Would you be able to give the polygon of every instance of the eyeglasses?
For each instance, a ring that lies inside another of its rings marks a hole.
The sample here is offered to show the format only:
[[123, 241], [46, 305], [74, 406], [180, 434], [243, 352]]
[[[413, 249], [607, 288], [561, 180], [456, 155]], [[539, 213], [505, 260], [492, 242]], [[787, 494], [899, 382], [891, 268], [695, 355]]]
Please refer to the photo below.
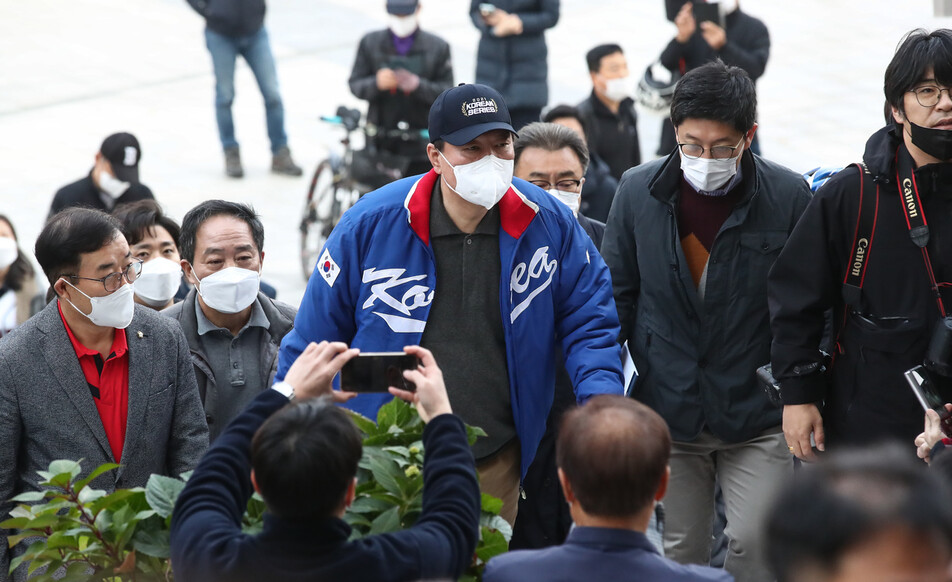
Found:
[[573, 192], [576, 191], [581, 183], [581, 180], [573, 179], [568, 179], [564, 180], [561, 180], [553, 184], [545, 180], [529, 180], [530, 183], [546, 190], [555, 189], [563, 191]]
[[73, 279], [81, 279], [101, 282], [106, 292], [111, 293], [115, 291], [121, 287], [123, 277], [129, 284], [133, 283], [138, 278], [142, 271], [143, 260], [135, 259], [121, 271], [112, 273], [102, 278], [96, 278], [82, 277], [74, 275], [61, 275]]
[[678, 148], [685, 157], [692, 159], [698, 159], [702, 157], [705, 151], [709, 151], [713, 159], [726, 159], [734, 157], [735, 150], [738, 149], [746, 136], [743, 136], [736, 146], [714, 146], [709, 149], [697, 144], [683, 143], [677, 143]]
[[932, 85], [927, 85], [908, 91], [914, 93], [917, 101], [922, 107], [932, 107], [938, 104], [944, 91], [952, 100], [952, 89], [948, 88], [942, 88]]

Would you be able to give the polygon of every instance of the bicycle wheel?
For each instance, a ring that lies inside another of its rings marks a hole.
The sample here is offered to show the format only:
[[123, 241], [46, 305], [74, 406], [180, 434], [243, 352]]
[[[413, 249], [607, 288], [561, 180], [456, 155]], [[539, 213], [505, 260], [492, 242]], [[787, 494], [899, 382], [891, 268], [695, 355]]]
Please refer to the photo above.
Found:
[[301, 238], [300, 251], [302, 271], [306, 280], [310, 278], [320, 254], [328, 237], [339, 219], [341, 213], [340, 202], [338, 194], [339, 182], [329, 160], [324, 160], [317, 167], [310, 182], [306, 201], [300, 226]]

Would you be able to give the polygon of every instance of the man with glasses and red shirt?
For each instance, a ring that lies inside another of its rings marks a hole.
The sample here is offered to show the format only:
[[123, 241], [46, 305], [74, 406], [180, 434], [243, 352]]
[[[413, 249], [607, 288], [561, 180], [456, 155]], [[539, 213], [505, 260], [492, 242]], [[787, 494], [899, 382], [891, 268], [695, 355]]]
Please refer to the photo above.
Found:
[[[40, 490], [38, 471], [46, 471], [51, 461], [59, 459], [81, 460], [83, 476], [103, 463], [120, 463], [120, 468], [97, 477], [92, 486], [108, 491], [145, 485], [151, 473], [175, 476], [194, 468], [207, 447], [208, 433], [184, 334], [174, 321], [133, 302], [132, 284], [141, 272], [142, 263], [132, 257], [118, 220], [100, 211], [84, 208], [62, 210], [44, 228], [36, 242], [36, 255], [58, 299], [0, 341], [0, 463], [0, 519], [4, 519], [15, 504], [8, 500], [26, 491]], [[8, 530], [0, 530], [0, 578], [5, 579], [10, 560], [25, 548], [7, 549]], [[25, 565], [13, 573], [12, 580], [26, 579]]]
[[688, 72], [678, 84], [670, 107], [679, 147], [669, 156], [631, 169], [623, 175], [608, 219], [601, 252], [610, 269], [621, 327], [620, 342], [626, 341], [639, 374], [630, 387], [630, 396], [652, 407], [669, 425], [672, 437], [671, 476], [665, 501], [664, 554], [680, 563], [707, 564], [710, 560], [716, 479], [720, 484], [726, 508], [728, 547], [724, 568], [740, 582], [769, 580], [773, 578], [759, 554], [760, 522], [772, 493], [792, 475], [793, 461], [781, 432], [781, 414], [756, 382], [755, 370], [770, 361], [767, 292], [767, 274], [811, 196], [803, 177], [748, 151], [757, 128], [755, 84], [744, 70], [715, 61]]

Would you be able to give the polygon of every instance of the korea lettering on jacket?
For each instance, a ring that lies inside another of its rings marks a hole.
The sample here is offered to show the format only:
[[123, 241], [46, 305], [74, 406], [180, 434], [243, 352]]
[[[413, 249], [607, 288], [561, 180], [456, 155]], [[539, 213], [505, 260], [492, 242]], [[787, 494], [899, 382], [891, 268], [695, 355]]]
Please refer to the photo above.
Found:
[[[617, 338], [619, 329], [608, 270], [586, 234], [566, 207], [542, 190], [517, 178], [500, 203], [500, 307], [506, 340], [511, 402], [517, 431], [521, 440], [523, 473], [528, 468], [543, 433], [554, 390], [555, 349], [564, 349], [566, 367], [580, 403], [595, 394], [624, 392]], [[331, 234], [306, 291], [293, 330], [282, 343], [277, 379], [281, 378], [309, 341], [343, 341], [364, 351], [402, 351], [403, 346], [420, 343], [436, 287], [436, 264], [430, 240], [430, 200], [438, 175], [432, 172], [398, 181], [363, 197], [343, 218]], [[362, 394], [346, 405], [371, 419], [390, 396], [384, 394]]]

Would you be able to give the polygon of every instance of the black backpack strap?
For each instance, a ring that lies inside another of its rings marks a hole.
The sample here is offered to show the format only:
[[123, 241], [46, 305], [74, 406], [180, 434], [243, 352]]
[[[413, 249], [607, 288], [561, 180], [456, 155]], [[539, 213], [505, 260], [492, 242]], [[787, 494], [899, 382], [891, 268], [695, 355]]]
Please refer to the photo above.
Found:
[[879, 199], [879, 187], [874, 181], [865, 164], [855, 164], [860, 171], [859, 207], [853, 241], [851, 246], [849, 259], [843, 281], [842, 294], [844, 300], [847, 305], [856, 306], [860, 303], [865, 274], [868, 265], [870, 252], [874, 238], [878, 213]]

